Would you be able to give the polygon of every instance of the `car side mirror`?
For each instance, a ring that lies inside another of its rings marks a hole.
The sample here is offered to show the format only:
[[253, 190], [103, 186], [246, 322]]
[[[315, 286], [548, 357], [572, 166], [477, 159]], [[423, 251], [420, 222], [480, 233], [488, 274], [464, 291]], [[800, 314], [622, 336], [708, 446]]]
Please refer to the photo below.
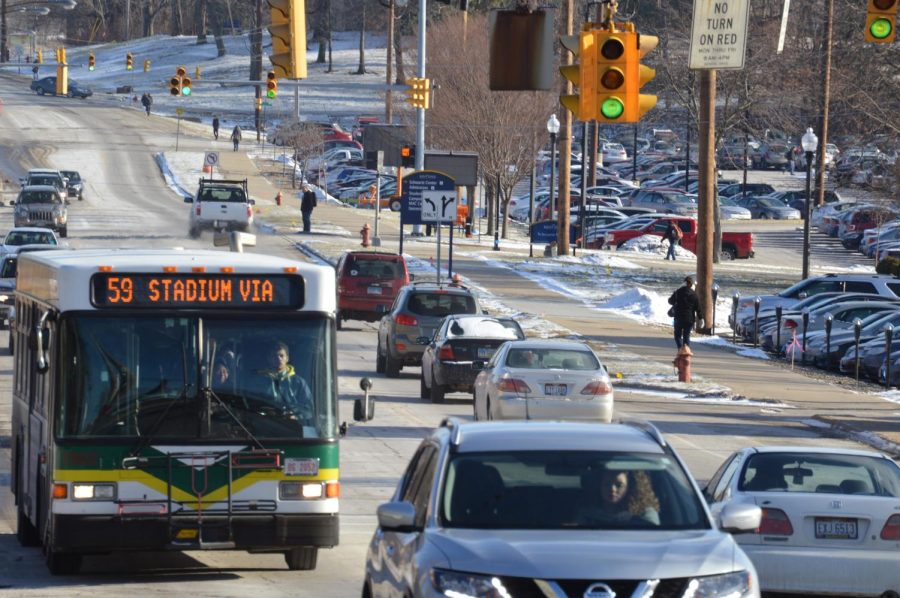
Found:
[[254, 199], [249, 199], [248, 202], [249, 205], [255, 205], [256, 203]]
[[738, 504], [732, 503], [724, 506], [718, 516], [718, 526], [723, 531], [734, 534], [747, 533], [752, 532], [759, 528], [761, 522], [762, 512], [761, 508], [755, 505], [747, 504]]
[[404, 532], [409, 532], [416, 531], [415, 526], [416, 513], [414, 505], [407, 501], [395, 501], [379, 505], [377, 509], [377, 517], [379, 526], [383, 531]]
[[472, 362], [472, 369], [475, 371], [481, 371], [485, 369], [486, 363], [485, 361], [481, 360], [476, 360]]
[[412, 282], [415, 280], [415, 276], [413, 273], [409, 273], [408, 276], [410, 282]]
[[186, 203], [193, 203], [193, 198], [194, 197], [185, 195], [183, 200], [185, 204]]
[[12, 199], [14, 200], [10, 200], [9, 203], [10, 206], [14, 206], [16, 204], [16, 200]]

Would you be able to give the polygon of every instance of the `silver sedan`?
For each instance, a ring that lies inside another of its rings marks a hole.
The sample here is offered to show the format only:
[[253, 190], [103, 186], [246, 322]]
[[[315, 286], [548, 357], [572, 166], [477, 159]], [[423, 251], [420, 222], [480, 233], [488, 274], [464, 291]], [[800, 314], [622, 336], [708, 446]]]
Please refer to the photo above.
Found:
[[[474, 388], [474, 404], [475, 418], [480, 420], [503, 419], [547, 419], [611, 421], [613, 410], [613, 391], [607, 371], [588, 345], [582, 342], [557, 340], [521, 340], [504, 343], [476, 377]], [[475, 367], [482, 366], [477, 361]]]
[[711, 479], [704, 493], [714, 515], [726, 507], [741, 504], [760, 505], [764, 514], [756, 533], [737, 535], [735, 539], [753, 562], [758, 572], [762, 591], [849, 596], [888, 596], [900, 589], [900, 511], [900, 467], [885, 455], [869, 451], [835, 448], [755, 447], [741, 450], [730, 456]]

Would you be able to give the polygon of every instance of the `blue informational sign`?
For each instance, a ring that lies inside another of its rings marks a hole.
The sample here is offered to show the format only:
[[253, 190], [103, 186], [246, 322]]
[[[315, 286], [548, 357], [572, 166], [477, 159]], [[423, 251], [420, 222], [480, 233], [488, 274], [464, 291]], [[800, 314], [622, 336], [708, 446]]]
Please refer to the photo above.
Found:
[[548, 220], [534, 223], [531, 228], [531, 242], [536, 243], [543, 243], [545, 244], [557, 241], [557, 236], [558, 222], [555, 220]]
[[406, 225], [424, 223], [421, 217], [422, 191], [445, 191], [449, 193], [455, 193], [456, 184], [454, 179], [443, 173], [432, 171], [418, 171], [403, 177], [402, 184], [401, 207], [401, 224]]

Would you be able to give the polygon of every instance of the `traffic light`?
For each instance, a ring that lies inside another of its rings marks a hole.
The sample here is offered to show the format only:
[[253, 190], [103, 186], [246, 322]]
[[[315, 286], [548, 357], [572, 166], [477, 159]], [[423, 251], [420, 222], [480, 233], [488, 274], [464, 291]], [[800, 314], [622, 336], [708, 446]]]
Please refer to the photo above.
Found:
[[56, 48], [56, 55], [57, 66], [56, 71], [56, 94], [63, 96], [68, 95], [68, 68], [65, 48]]
[[269, 71], [267, 74], [267, 98], [273, 99], [277, 96], [278, 88], [276, 75], [274, 71]]
[[66, 64], [66, 52], [65, 48], [57, 48], [55, 52], [56, 54], [56, 60], [59, 66], [60, 65]]
[[305, 4], [304, 0], [267, 0], [270, 7], [272, 24], [268, 27], [272, 40], [272, 53], [269, 58], [277, 73], [281, 78], [298, 79], [307, 78]]
[[430, 106], [430, 98], [431, 80], [423, 78], [407, 78], [406, 82], [411, 87], [405, 91], [407, 98], [407, 102], [412, 106], [416, 108], [428, 109]]
[[176, 70], [176, 75], [170, 79], [170, 95], [177, 97], [182, 95], [183, 91], [184, 80], [186, 75], [186, 68], [183, 66], [179, 66]]
[[89, 71], [94, 71], [96, 66], [96, 64], [95, 57], [93, 53], [90, 53], [88, 59], [88, 65]]
[[640, 94], [640, 89], [655, 77], [656, 71], [640, 62], [646, 55], [657, 47], [659, 40], [657, 36], [632, 33], [634, 43], [626, 48], [627, 53], [626, 92], [626, 114], [627, 122], [639, 122], [643, 115], [655, 106], [657, 102], [657, 95]]
[[582, 31], [578, 36], [562, 36], [560, 40], [561, 44], [575, 55], [576, 60], [580, 59], [581, 63], [560, 67], [560, 73], [578, 89], [579, 94], [559, 96], [563, 106], [573, 113], [578, 120], [585, 121], [598, 119], [597, 112], [597, 82], [598, 70], [597, 41], [599, 30]]
[[126, 70], [130, 70], [129, 71], [133, 70], [133, 57], [132, 53], [128, 53], [126, 56]]
[[143, 66], [143, 68], [144, 72], [149, 72], [151, 63], [151, 59], [145, 59]]
[[865, 34], [865, 39], [868, 42], [879, 43], [892, 43], [895, 38], [896, 21], [898, 9], [898, 0], [868, 0], [867, 16]]
[[186, 75], [182, 77], [181, 84], [182, 82], [181, 88], [181, 92], [182, 96], [190, 96], [192, 91], [192, 80]]
[[415, 167], [415, 145], [405, 145], [400, 147], [401, 163], [401, 167], [411, 168]]

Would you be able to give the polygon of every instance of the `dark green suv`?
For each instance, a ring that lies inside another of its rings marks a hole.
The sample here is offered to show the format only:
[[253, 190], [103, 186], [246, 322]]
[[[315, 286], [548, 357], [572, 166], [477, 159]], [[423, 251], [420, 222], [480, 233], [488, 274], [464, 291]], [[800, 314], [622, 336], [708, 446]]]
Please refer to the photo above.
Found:
[[376, 362], [376, 371], [390, 377], [397, 377], [403, 366], [420, 366], [423, 353], [445, 316], [459, 314], [475, 314], [483, 312], [476, 296], [470, 289], [458, 284], [440, 284], [429, 282], [416, 282], [401, 288], [389, 313], [381, 319], [378, 334]]

